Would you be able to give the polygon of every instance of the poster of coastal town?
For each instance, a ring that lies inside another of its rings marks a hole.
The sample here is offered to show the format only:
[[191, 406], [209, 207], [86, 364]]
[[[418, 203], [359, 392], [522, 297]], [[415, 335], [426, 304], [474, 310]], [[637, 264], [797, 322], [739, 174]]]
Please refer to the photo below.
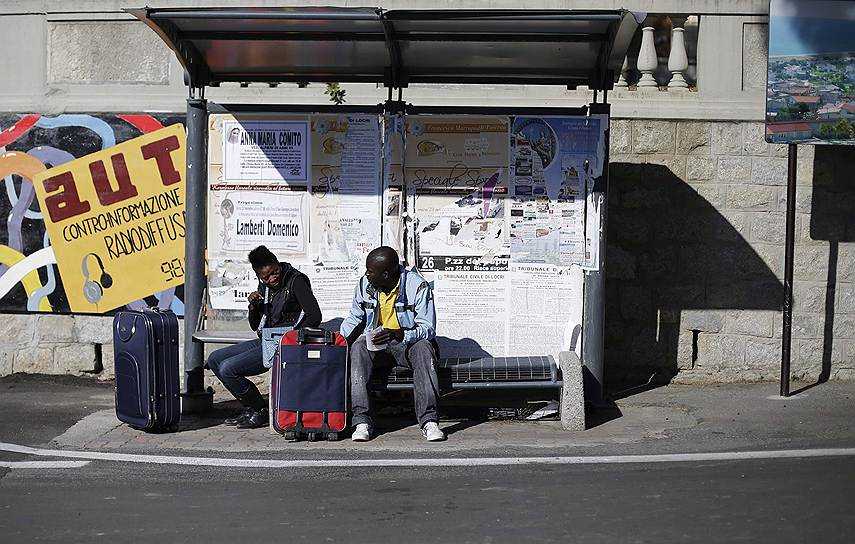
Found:
[[774, 143], [855, 144], [855, 32], [855, 0], [771, 0], [769, 32], [769, 60], [767, 94], [766, 140]]

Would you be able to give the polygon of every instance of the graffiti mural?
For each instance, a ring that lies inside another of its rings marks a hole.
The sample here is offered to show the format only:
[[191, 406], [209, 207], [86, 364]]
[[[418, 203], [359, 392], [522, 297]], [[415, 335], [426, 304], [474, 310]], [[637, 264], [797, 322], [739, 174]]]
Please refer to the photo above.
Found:
[[[33, 178], [41, 172], [173, 124], [183, 124], [184, 116], [120, 115], [96, 115], [68, 114], [53, 116], [34, 114], [0, 114], [0, 202], [0, 216], [7, 218], [0, 228], [0, 312], [36, 312], [71, 313], [70, 305], [57, 268], [54, 246], [64, 242], [49, 238], [33, 185]], [[183, 316], [183, 287], [177, 286], [129, 303], [130, 308], [153, 306], [171, 309]]]

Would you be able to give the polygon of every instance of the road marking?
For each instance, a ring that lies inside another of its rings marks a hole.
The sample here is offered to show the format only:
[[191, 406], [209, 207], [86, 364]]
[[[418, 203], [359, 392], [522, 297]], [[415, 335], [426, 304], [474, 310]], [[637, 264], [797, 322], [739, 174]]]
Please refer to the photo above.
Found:
[[22, 461], [18, 462], [0, 461], [0, 467], [3, 467], [13, 469], [56, 469], [79, 468], [88, 465], [91, 461]]
[[438, 458], [370, 459], [300, 459], [292, 460], [224, 458], [184, 456], [169, 456], [83, 451], [42, 449], [0, 442], [0, 450], [38, 456], [139, 463], [226, 467], [260, 468], [341, 467], [428, 467], [536, 465], [615, 464], [630, 464], [781, 459], [825, 457], [855, 456], [855, 448], [843, 448], [726, 452], [630, 455], [600, 456], [508, 457]]

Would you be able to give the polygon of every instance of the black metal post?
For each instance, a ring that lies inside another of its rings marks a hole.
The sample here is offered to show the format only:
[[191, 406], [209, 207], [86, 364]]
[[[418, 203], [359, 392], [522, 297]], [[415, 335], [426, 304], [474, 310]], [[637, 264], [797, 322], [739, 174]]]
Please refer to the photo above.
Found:
[[184, 330], [184, 343], [185, 391], [182, 395], [182, 413], [191, 413], [205, 411], [213, 406], [213, 390], [205, 390], [203, 363], [204, 350], [202, 345], [192, 340], [203, 304], [203, 292], [205, 288], [206, 209], [207, 183], [207, 101], [203, 98], [197, 98], [193, 92], [187, 101], [186, 129], [187, 133], [187, 161], [185, 207], [186, 235], [185, 239]]
[[780, 387], [780, 395], [787, 398], [790, 394], [790, 375], [793, 287], [795, 224], [796, 179], [797, 165], [797, 144], [788, 144], [788, 163], [786, 227], [784, 278], [784, 291], [781, 374]]

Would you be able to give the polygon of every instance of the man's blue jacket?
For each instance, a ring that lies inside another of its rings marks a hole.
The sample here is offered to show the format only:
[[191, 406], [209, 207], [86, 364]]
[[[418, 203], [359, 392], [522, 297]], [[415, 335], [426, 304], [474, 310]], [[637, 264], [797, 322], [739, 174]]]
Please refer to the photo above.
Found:
[[[435, 337], [436, 317], [432, 287], [415, 269], [409, 271], [400, 265], [400, 288], [395, 304], [396, 313], [400, 327], [404, 330], [404, 344], [411, 344], [423, 339], [430, 340]], [[379, 314], [379, 298], [377, 290], [368, 283], [367, 279], [363, 275], [355, 289], [350, 313], [341, 324], [340, 333], [347, 338], [363, 322], [368, 327], [376, 327]]]

